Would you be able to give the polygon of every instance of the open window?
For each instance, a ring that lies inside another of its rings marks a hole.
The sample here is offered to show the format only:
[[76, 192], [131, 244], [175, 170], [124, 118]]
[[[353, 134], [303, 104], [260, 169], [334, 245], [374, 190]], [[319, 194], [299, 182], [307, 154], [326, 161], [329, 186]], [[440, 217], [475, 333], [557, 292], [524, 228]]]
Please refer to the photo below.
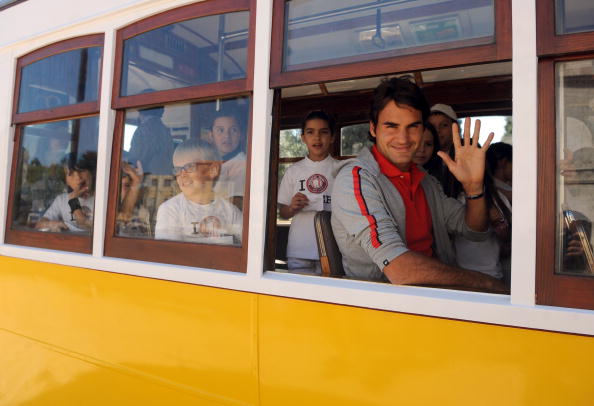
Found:
[[[17, 76], [13, 109], [13, 122], [16, 126], [6, 232], [7, 243], [87, 253], [91, 253], [94, 200], [94, 186], [97, 153], [98, 123], [103, 35], [90, 35], [53, 44], [19, 58], [17, 64]], [[72, 206], [75, 201], [78, 207]]]
[[117, 112], [112, 158], [105, 250], [107, 256], [245, 272], [249, 205], [249, 161], [254, 13], [250, 11], [253, 1], [218, 0], [198, 3], [159, 14], [123, 28], [117, 33], [116, 67], [113, 95], [113, 106]]

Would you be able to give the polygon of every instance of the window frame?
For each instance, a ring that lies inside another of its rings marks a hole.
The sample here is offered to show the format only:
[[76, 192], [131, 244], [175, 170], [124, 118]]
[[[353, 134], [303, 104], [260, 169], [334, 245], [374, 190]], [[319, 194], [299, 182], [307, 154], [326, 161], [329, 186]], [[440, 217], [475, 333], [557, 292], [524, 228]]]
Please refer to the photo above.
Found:
[[[439, 50], [439, 46], [432, 45], [412, 48], [413, 53], [395, 54], [391, 51], [385, 53], [393, 56], [375, 58], [367, 61], [352, 61], [360, 56], [342, 58], [342, 62], [319, 67], [282, 72], [283, 44], [284, 40], [285, 0], [273, 0], [273, 13], [270, 76], [270, 87], [274, 88], [347, 79], [358, 77], [373, 76], [389, 73], [396, 73], [393, 66], [398, 66], [397, 72], [410, 72], [430, 68], [435, 69], [449, 66], [509, 60], [512, 56], [511, 19], [511, 0], [494, 0], [495, 28], [494, 35], [496, 40], [491, 44], [465, 46], [446, 50]], [[421, 51], [414, 54], [414, 49]], [[442, 62], [436, 64], [437, 59]]]
[[[538, 151], [538, 170], [537, 191], [538, 201], [537, 210], [536, 255], [536, 303], [540, 304], [594, 310], [594, 277], [586, 277], [578, 275], [556, 274], [555, 270], [557, 250], [556, 225], [557, 213], [557, 156], [555, 63], [589, 59], [594, 59], [594, 53], [574, 57], [567, 56], [540, 60], [538, 70], [538, 95], [539, 99], [538, 116], [538, 132], [539, 136]], [[556, 192], [553, 198], [548, 197], [552, 190]]]
[[594, 42], [594, 31], [556, 35], [556, 28], [555, 0], [536, 0], [537, 23], [537, 48], [538, 56], [558, 56], [587, 51], [592, 50], [592, 45]]
[[[160, 13], [123, 27], [116, 34], [114, 77], [112, 89], [112, 108], [116, 110], [116, 114], [111, 159], [111, 169], [108, 188], [110, 197], [118, 196], [119, 178], [126, 109], [186, 102], [206, 102], [222, 98], [226, 99], [245, 96], [250, 100], [248, 119], [245, 130], [246, 144], [246, 179], [242, 210], [243, 218], [242, 241], [241, 246], [228, 246], [125, 237], [115, 235], [115, 229], [117, 213], [117, 199], [113, 198], [108, 199], [104, 243], [104, 255], [112, 257], [239, 272], [246, 273], [248, 247], [250, 190], [249, 186], [252, 138], [251, 134], [253, 103], [253, 87], [255, 36], [256, 0], [209, 0], [203, 2], [187, 5]], [[125, 96], [119, 96], [122, 78], [124, 41], [135, 36], [170, 24], [207, 16], [224, 14], [239, 11], [249, 11], [248, 40], [246, 71], [246, 78], [153, 92], [153, 93]]]
[[5, 243], [19, 245], [90, 254], [92, 252], [93, 236], [69, 235], [65, 233], [46, 233], [38, 231], [28, 231], [11, 229], [15, 207], [14, 194], [16, 190], [17, 171], [23, 134], [22, 130], [25, 125], [38, 124], [48, 121], [53, 121], [69, 119], [78, 119], [98, 115], [101, 97], [102, 65], [99, 71], [97, 101], [88, 102], [42, 110], [38, 110], [24, 113], [18, 113], [18, 107], [20, 99], [20, 92], [22, 69], [34, 62], [62, 53], [77, 49], [100, 46], [102, 60], [104, 56], [104, 34], [91, 34], [57, 42], [38, 49], [22, 56], [17, 60], [12, 113], [12, 124], [16, 127], [13, 140], [14, 144], [10, 173], [8, 202], [5, 229]]

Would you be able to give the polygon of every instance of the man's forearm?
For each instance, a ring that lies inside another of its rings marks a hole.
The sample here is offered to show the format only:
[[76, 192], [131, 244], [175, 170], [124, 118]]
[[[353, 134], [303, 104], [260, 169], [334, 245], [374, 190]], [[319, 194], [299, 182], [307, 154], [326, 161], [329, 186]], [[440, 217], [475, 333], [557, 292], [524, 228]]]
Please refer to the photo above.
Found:
[[484, 274], [447, 265], [442, 263], [436, 259], [427, 257], [421, 254], [410, 251], [392, 260], [383, 270], [384, 273], [391, 283], [401, 285], [425, 285], [448, 286], [456, 286], [488, 290], [496, 292], [502, 292], [506, 290], [503, 284], [496, 279]]

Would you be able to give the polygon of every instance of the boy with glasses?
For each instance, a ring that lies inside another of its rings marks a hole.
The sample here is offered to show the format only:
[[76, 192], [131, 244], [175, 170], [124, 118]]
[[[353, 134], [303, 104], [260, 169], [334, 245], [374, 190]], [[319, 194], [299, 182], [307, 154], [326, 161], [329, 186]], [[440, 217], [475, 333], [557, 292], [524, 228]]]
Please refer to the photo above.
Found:
[[214, 188], [221, 171], [221, 162], [219, 154], [212, 145], [195, 139], [185, 141], [177, 147], [173, 155], [174, 175], [182, 192], [160, 205], [158, 209], [155, 230], [155, 238], [180, 241], [186, 241], [199, 243], [232, 245], [241, 243], [242, 219], [242, 212], [226, 199], [215, 196]]

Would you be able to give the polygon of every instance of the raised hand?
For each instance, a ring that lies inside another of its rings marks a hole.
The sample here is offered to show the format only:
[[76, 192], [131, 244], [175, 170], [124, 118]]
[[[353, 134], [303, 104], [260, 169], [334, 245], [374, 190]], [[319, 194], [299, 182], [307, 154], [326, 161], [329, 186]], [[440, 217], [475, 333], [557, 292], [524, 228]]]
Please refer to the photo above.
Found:
[[310, 203], [306, 195], [302, 193], [299, 192], [294, 195], [292, 199], [289, 207], [294, 214], [295, 214], [301, 210]]
[[141, 162], [137, 160], [137, 164], [136, 168], [132, 167], [128, 162], [122, 162], [122, 171], [130, 177], [131, 185], [133, 187], [138, 187], [142, 182], [144, 174]]
[[470, 137], [470, 118], [466, 118], [464, 122], [464, 130], [463, 134], [464, 144], [463, 146], [459, 134], [459, 127], [455, 122], [453, 125], [453, 142], [455, 149], [455, 157], [453, 161], [443, 150], [437, 153], [447, 166], [449, 170], [462, 185], [467, 195], [476, 195], [483, 192], [483, 185], [485, 165], [485, 158], [486, 152], [494, 136], [494, 133], [490, 133], [486, 141], [482, 147], [479, 146], [480, 120], [476, 120], [472, 137]]

